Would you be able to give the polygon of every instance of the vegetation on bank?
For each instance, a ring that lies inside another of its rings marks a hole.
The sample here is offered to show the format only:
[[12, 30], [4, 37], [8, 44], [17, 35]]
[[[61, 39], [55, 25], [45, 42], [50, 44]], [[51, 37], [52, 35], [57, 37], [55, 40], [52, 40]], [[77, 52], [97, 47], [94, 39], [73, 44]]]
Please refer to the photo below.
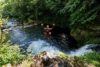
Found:
[[[71, 63], [75, 66], [76, 65], [76, 67], [77, 67], [77, 65], [82, 65], [80, 66], [78, 67], [83, 67], [85, 66], [81, 66], [85, 64], [89, 65], [93, 64], [95, 67], [100, 67], [100, 53], [94, 52], [90, 52], [92, 53], [88, 53], [81, 56], [70, 56], [63, 53], [61, 53], [59, 54], [59, 58], [63, 59], [64, 60], [69, 61], [69, 63]], [[90, 67], [91, 67], [92, 66], [90, 66]]]
[[91, 53], [85, 54], [85, 55], [81, 57], [81, 58], [85, 59], [88, 63], [92, 63], [93, 64], [97, 67], [100, 67], [100, 53], [93, 52]]
[[[76, 67], [100, 67], [99, 61], [100, 63], [100, 56], [99, 58], [100, 54], [99, 53], [95, 53], [96, 52], [86, 54], [82, 56], [79, 57], [75, 56], [70, 56], [65, 54], [61, 52], [60, 51], [59, 55], [53, 58], [50, 58], [48, 62], [48, 59], [46, 62], [50, 64], [47, 66], [49, 67], [49, 65], [56, 65], [54, 64], [58, 65], [59, 62], [61, 66], [62, 65], [67, 65], [67, 67], [73, 67], [71, 66]], [[27, 58], [24, 62], [26, 62], [25, 65], [27, 65], [29, 67], [31, 65], [33, 65], [34, 66], [36, 62], [37, 65], [36, 60], [38, 61], [38, 60], [42, 60], [40, 59], [38, 59], [39, 58], [43, 57], [44, 56], [40, 56], [43, 54], [39, 53], [41, 54], [36, 55], [36, 57], [39, 57], [37, 59], [36, 58], [35, 58], [31, 56]], [[96, 54], [95, 58], [94, 56]], [[33, 59], [30, 59], [31, 58]], [[41, 62], [42, 61], [40, 61], [40, 62]], [[26, 64], [27, 63], [29, 64]], [[43, 62], [43, 64], [44, 64], [44, 63]], [[23, 64], [22, 63], [22, 65], [23, 65]]]
[[93, 29], [87, 30], [89, 29], [82, 29], [76, 28], [78, 29], [74, 29], [71, 31], [71, 35], [78, 41], [78, 45], [79, 47], [83, 45], [90, 44], [95, 44], [93, 45], [98, 44], [99, 46], [100, 42], [100, 36], [99, 38], [100, 34], [100, 31], [99, 33], [100, 29], [100, 27], [99, 25], [95, 25], [93, 26], [91, 25], [88, 27], [93, 27], [91, 28], [96, 29], [96, 27], [95, 26], [97, 26], [99, 29], [99, 30], [97, 30], [91, 31]]
[[3, 65], [9, 63], [13, 64], [20, 63], [25, 56], [25, 55], [22, 54], [18, 45], [12, 45], [8, 42], [6, 42], [1, 44], [0, 45], [0, 65]]

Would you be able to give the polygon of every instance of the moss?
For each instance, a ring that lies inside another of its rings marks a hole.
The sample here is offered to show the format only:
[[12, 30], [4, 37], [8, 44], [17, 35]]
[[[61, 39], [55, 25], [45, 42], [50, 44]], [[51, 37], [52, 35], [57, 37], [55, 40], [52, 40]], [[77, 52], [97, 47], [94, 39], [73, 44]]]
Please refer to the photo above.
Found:
[[[90, 53], [88, 53], [83, 56], [78, 57], [76, 56], [73, 57], [65, 54], [63, 53], [59, 53], [60, 55], [59, 54], [60, 58], [63, 58], [61, 59], [66, 60], [69, 64], [70, 62], [73, 66], [78, 67], [76, 66], [80, 67], [85, 65], [86, 64], [92, 66], [90, 65], [94, 66], [95, 64], [96, 67], [100, 67], [100, 53], [92, 52]], [[86, 65], [86, 67], [87, 67], [87, 66]]]
[[98, 31], [90, 31], [87, 29], [81, 29], [77, 28], [79, 29], [74, 29], [71, 31], [71, 35], [78, 41], [78, 45], [79, 47], [84, 45], [87, 44], [92, 44], [90, 43], [95, 44], [100, 44], [100, 37], [97, 36], [99, 36]]
[[68, 59], [69, 56], [62, 52], [59, 52], [58, 56], [63, 59], [65, 60]]
[[91, 53], [86, 54], [80, 58], [86, 59], [87, 62], [90, 63], [94, 64], [96, 67], [100, 67], [100, 53], [93, 52]]

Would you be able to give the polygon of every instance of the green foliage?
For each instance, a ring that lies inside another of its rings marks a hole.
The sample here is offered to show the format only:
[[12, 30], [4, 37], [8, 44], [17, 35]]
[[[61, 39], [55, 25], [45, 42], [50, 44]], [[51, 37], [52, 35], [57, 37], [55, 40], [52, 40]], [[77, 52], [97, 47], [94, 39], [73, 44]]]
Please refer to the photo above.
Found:
[[17, 63], [21, 61], [24, 57], [24, 56], [20, 51], [20, 49], [18, 45], [13, 45], [11, 46], [9, 42], [7, 42], [0, 45], [0, 65], [6, 64], [9, 63]]
[[0, 13], [2, 16], [3, 17], [7, 17], [9, 16], [11, 18], [15, 18], [19, 20], [24, 22], [28, 22], [28, 19], [32, 20], [36, 20], [44, 22], [56, 23], [56, 24], [64, 26], [68, 25], [70, 26], [77, 27], [77, 25], [80, 26], [80, 27], [85, 25], [89, 23], [92, 23], [93, 19], [94, 21], [96, 17], [98, 12], [100, 9], [100, 5], [96, 3], [98, 2], [95, 0], [87, 0], [89, 1], [85, 0], [6, 0], [8, 1], [4, 1], [2, 5], [2, 3], [0, 3], [1, 5], [0, 7], [2, 10]]
[[97, 66], [95, 67], [100, 67], [100, 53], [92, 52], [93, 53], [89, 53], [81, 57], [87, 60], [88, 62], [93, 64]]
[[63, 59], [66, 60], [67, 60], [69, 56], [62, 52], [59, 52], [58, 56]]
[[[79, 57], [75, 56], [73, 57], [73, 56], [69, 56], [61, 52], [61, 53], [59, 53], [59, 57], [62, 58], [62, 59], [67, 61], [68, 59], [69, 63], [71, 63], [76, 66], [77, 65], [77, 67], [81, 67], [81, 66], [83, 67], [82, 65], [86, 65], [87, 64], [87, 65], [91, 65], [92, 64], [95, 65], [96, 67], [100, 67], [100, 53], [97, 53], [97, 52], [91, 52], [91, 53], [88, 53], [84, 55]], [[78, 65], [81, 65], [81, 66], [78, 66]], [[85, 66], [84, 67], [85, 67]], [[86, 67], [87, 67], [87, 66]]]
[[[94, 6], [95, 0], [87, 0], [89, 1], [85, 0], [84, 1], [80, 0], [75, 0], [77, 1], [71, 0], [74, 2], [70, 3], [69, 4], [70, 6], [65, 9], [69, 9], [68, 12], [70, 12], [70, 21], [72, 22], [71, 25], [74, 25], [72, 24], [77, 25], [82, 25], [87, 23], [88, 21], [88, 23], [95, 19], [96, 17], [97, 12], [99, 7], [96, 7]], [[67, 5], [68, 6], [68, 3]]]

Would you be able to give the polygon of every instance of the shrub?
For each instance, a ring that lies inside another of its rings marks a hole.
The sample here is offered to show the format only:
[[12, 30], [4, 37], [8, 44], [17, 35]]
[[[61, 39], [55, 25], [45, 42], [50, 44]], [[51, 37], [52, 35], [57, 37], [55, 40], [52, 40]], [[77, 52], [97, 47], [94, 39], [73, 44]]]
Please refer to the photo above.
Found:
[[100, 67], [100, 53], [93, 52], [91, 53], [85, 54], [85, 55], [81, 57], [84, 59], [86, 59], [86, 61], [93, 64], [97, 67]]
[[20, 51], [20, 49], [18, 45], [9, 45], [11, 44], [7, 42], [0, 45], [0, 65], [6, 64], [9, 63], [13, 63], [11, 64], [16, 63], [17, 63], [21, 61], [24, 57], [24, 56]]

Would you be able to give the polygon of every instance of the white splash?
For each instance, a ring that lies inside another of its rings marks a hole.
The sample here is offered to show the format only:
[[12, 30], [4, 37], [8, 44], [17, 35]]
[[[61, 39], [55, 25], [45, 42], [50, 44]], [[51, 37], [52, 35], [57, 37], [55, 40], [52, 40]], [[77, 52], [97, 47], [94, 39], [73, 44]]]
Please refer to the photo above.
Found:
[[17, 25], [17, 21], [14, 19], [12, 19], [7, 22], [6, 23], [7, 26], [9, 27], [13, 27]]
[[22, 31], [18, 29], [12, 29], [11, 33], [12, 31], [11, 35], [12, 34], [11, 38], [15, 40], [17, 40], [21, 42], [23, 41], [27, 38], [26, 34]]
[[16, 27], [18, 22], [14, 19], [9, 20], [6, 24], [6, 25], [8, 28], [10, 32], [11, 41], [12, 40], [14, 40], [16, 42], [23, 42], [27, 37], [26, 33], [21, 29]]
[[45, 42], [47, 41], [42, 40], [38, 39], [40, 40], [34, 41], [29, 45], [29, 46], [27, 50], [27, 51], [32, 53], [34, 55], [38, 54], [44, 51], [46, 51], [50, 57], [52, 57], [57, 54], [58, 54], [59, 50], [59, 49], [53, 46], [49, 43]]
[[90, 45], [86, 45], [84, 46], [83, 46], [80, 48], [74, 51], [70, 51], [70, 55], [73, 56], [80, 56], [93, 51], [91, 50], [93, 49], [89, 49]]

